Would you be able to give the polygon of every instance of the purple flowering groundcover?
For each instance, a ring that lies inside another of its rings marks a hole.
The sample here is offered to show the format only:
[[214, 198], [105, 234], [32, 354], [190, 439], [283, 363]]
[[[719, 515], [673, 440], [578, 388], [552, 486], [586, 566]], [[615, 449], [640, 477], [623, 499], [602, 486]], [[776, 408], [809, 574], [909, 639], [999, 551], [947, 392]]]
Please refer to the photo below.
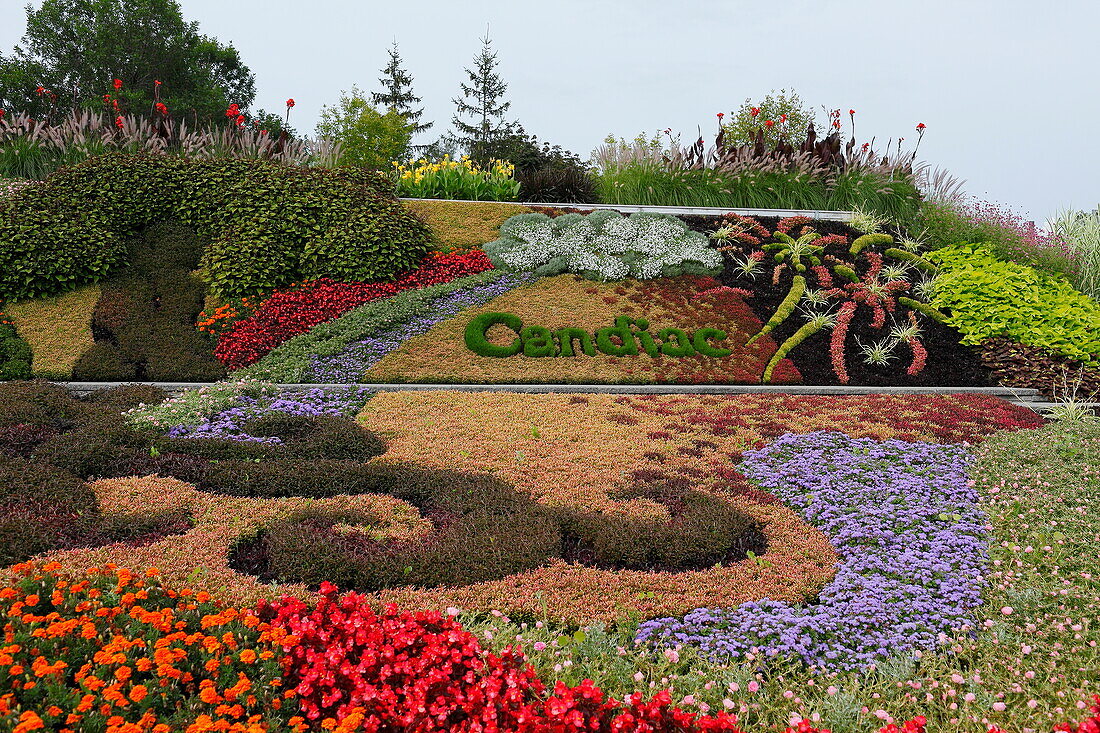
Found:
[[800, 659], [812, 667], [833, 670], [861, 669], [895, 655], [908, 655], [918, 649], [932, 649], [965, 624], [973, 625], [972, 611], [980, 606], [988, 543], [987, 519], [978, 507], [979, 496], [965, 473], [971, 455], [964, 446], [852, 438], [842, 433], [820, 431], [807, 434], [785, 434], [759, 451], [746, 451], [741, 471], [763, 489], [770, 491], [827, 534], [841, 557], [836, 575], [813, 602], [798, 606], [765, 599], [731, 608], [696, 609], [682, 618], [659, 618], [640, 625], [636, 643], [695, 646], [711, 658], [780, 657]]

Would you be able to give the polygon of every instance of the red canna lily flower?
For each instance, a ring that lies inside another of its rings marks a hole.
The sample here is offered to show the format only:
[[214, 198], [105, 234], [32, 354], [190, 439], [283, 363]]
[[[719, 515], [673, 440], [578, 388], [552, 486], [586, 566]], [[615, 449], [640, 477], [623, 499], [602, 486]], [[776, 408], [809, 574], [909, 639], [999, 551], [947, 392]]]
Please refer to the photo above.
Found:
[[915, 128], [919, 131], [923, 131], [926, 127], [927, 126], [923, 123], [918, 123], [917, 127]]
[[5, 114], [5, 110], [1, 109], [0, 110], [0, 119], [2, 119]]
[[289, 109], [290, 108], [295, 106], [295, 102], [293, 98], [291, 98], [286, 101], [286, 105]]
[[124, 122], [122, 116], [118, 116], [115, 121], [115, 125], [120, 129], [122, 129], [124, 125]]
[[36, 88], [36, 93], [40, 96], [46, 91], [44, 87], [40, 85]]
[[850, 116], [854, 116], [855, 112], [855, 110], [853, 109], [849, 109], [849, 114]]
[[165, 104], [158, 102], [155, 106], [158, 112], [159, 112], [163, 115], [168, 115], [168, 110]]
[[764, 123], [765, 127], [771, 128], [769, 127], [771, 127], [775, 124], [774, 121], [770, 120], [766, 120]]
[[154, 82], [155, 86], [158, 86], [162, 85], [162, 82], [158, 80], [155, 80]]
[[862, 149], [863, 151], [867, 151], [869, 147], [870, 144], [866, 142], [862, 144]]
[[239, 115], [236, 119], [236, 125], [239, 127], [243, 125], [245, 121], [245, 116], [243, 115]]
[[103, 97], [104, 102], [106, 103], [110, 101], [111, 101], [111, 96], [108, 94], [104, 94]]
[[113, 84], [115, 91], [120, 90], [123, 84], [122, 80], [116, 78], [116, 79], [113, 80]]
[[760, 108], [756, 107], [751, 107], [750, 109], [750, 113], [752, 117], [754, 117], [758, 116], [760, 112]]
[[781, 114], [779, 118], [779, 122], [782, 123], [786, 121], [788, 117], [786, 114]]
[[718, 114], [717, 112], [717, 116], [720, 120], [724, 117], [724, 113], [720, 112]]
[[839, 129], [841, 126], [839, 120], [833, 120], [832, 124], [834, 128]]

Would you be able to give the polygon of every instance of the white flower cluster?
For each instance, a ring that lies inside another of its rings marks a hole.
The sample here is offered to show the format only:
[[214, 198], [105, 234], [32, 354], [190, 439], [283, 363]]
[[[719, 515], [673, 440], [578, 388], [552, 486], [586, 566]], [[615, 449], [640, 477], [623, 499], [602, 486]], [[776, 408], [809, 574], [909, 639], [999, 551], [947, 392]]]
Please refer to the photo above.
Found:
[[625, 278], [650, 279], [672, 274], [714, 272], [722, 267], [721, 253], [711, 247], [706, 236], [688, 229], [683, 222], [669, 215], [643, 212], [624, 217], [619, 212], [602, 210], [588, 215], [569, 214], [554, 218], [538, 213], [516, 215], [503, 223], [499, 240], [484, 245], [484, 250], [496, 267], [510, 270], [533, 271], [541, 275], [553, 275], [565, 272], [594, 273], [603, 280], [620, 280]]

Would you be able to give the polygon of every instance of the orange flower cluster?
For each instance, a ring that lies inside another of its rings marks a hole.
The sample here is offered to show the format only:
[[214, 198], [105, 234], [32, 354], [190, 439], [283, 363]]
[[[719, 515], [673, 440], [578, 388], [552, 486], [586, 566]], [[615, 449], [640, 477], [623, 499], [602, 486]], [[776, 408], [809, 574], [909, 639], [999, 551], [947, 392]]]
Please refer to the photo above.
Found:
[[216, 336], [226, 330], [236, 322], [251, 315], [261, 303], [247, 297], [243, 297], [238, 301], [216, 307], [209, 315], [205, 310], [201, 312], [195, 325], [197, 329], [201, 332]]
[[9, 569], [18, 580], [0, 590], [0, 617], [4, 622], [0, 661], [0, 728], [20, 733], [43, 729], [72, 733], [84, 730], [102, 730], [113, 733], [226, 731], [252, 733], [282, 728], [294, 710], [282, 710], [289, 695], [281, 689], [280, 644], [287, 633], [260, 621], [251, 611], [217, 606], [207, 593], [164, 589], [156, 578], [158, 570], [151, 568], [141, 577], [112, 565], [87, 570], [77, 582], [62, 572], [59, 562], [42, 564], [23, 563]]

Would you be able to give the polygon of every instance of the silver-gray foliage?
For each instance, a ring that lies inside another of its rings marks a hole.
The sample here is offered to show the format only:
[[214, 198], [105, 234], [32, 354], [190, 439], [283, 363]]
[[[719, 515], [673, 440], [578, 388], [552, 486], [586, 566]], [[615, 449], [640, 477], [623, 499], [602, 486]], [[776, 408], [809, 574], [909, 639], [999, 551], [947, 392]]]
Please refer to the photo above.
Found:
[[692, 231], [680, 220], [670, 215], [642, 212], [624, 216], [615, 211], [602, 210], [586, 215], [568, 214], [553, 218], [540, 213], [521, 214], [510, 218], [501, 225], [499, 239], [484, 245], [483, 249], [496, 268], [513, 271], [532, 271], [539, 276], [551, 276], [570, 272], [595, 280], [650, 279], [688, 274], [699, 275], [718, 275], [722, 268], [721, 255], [703, 234]]

